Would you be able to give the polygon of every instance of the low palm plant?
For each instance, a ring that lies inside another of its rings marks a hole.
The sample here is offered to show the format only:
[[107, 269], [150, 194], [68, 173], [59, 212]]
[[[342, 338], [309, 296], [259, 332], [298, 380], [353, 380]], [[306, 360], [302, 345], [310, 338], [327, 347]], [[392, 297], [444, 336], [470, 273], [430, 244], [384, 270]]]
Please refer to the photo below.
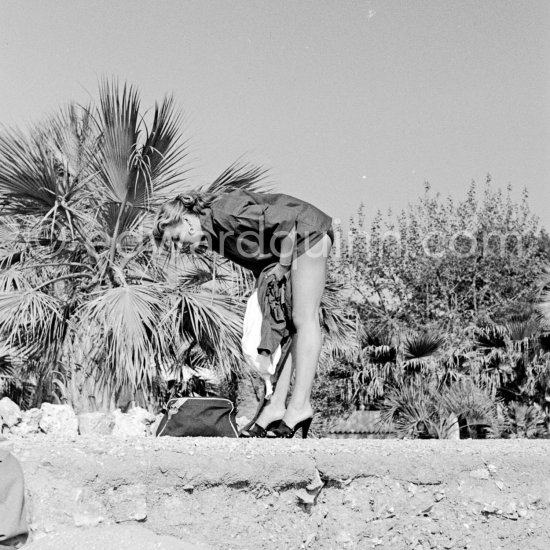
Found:
[[350, 376], [348, 377], [345, 398], [348, 403], [352, 403], [357, 406], [370, 406], [380, 401], [385, 395], [389, 388], [407, 378], [421, 373], [428, 375], [439, 373], [441, 366], [445, 341], [443, 337], [437, 334], [415, 333], [411, 331], [396, 331], [390, 333], [376, 328], [369, 330], [363, 329], [363, 333], [360, 337], [361, 346]]
[[471, 379], [463, 378], [449, 386], [439, 384], [435, 376], [429, 377], [417, 375], [399, 383], [390, 389], [382, 406], [381, 421], [382, 425], [392, 426], [401, 437], [418, 438], [416, 437], [447, 439], [459, 429], [457, 423], [467, 427], [471, 433], [478, 427], [483, 427], [495, 436], [500, 432], [496, 404], [486, 389], [475, 385]]
[[534, 312], [529, 309], [520, 315], [513, 315], [503, 319], [501, 323], [485, 325], [476, 329], [475, 341], [465, 355], [467, 371], [478, 383], [486, 386], [493, 396], [501, 395], [506, 401], [520, 400], [542, 404], [546, 394], [550, 392], [550, 356], [548, 347], [545, 343], [547, 336], [544, 319], [538, 318]]
[[536, 404], [526, 405], [514, 401], [510, 403], [506, 409], [506, 418], [504, 430], [506, 435], [513, 438], [525, 438], [530, 439], [542, 436], [547, 433], [545, 423], [546, 417], [540, 406]]

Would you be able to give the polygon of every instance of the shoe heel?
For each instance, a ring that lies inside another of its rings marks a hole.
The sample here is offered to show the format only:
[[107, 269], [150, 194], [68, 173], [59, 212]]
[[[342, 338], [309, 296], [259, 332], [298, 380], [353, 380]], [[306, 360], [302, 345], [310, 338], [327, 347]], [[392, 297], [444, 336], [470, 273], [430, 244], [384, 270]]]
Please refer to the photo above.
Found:
[[309, 418], [303, 421], [302, 426], [302, 439], [308, 438], [307, 437], [312, 421], [312, 417]]

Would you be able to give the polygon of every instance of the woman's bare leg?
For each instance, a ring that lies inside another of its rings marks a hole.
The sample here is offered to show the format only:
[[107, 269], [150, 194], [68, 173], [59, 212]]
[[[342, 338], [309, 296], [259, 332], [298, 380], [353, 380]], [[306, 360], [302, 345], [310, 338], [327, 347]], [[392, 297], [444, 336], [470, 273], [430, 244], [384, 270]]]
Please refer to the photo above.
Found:
[[285, 423], [292, 428], [299, 422], [312, 415], [313, 411], [311, 406], [310, 399], [313, 383], [318, 364], [322, 341], [321, 327], [319, 321], [319, 309], [325, 285], [327, 259], [330, 251], [331, 243], [329, 236], [325, 237], [305, 253], [294, 260], [291, 272], [292, 288], [292, 309], [293, 321], [297, 331], [293, 339], [292, 353], [295, 370], [295, 379], [291, 397], [284, 418]]
[[280, 374], [273, 393], [271, 397], [265, 404], [256, 422], [259, 426], [266, 428], [270, 423], [283, 417], [286, 409], [286, 401], [290, 384], [292, 372], [292, 356], [290, 353]]

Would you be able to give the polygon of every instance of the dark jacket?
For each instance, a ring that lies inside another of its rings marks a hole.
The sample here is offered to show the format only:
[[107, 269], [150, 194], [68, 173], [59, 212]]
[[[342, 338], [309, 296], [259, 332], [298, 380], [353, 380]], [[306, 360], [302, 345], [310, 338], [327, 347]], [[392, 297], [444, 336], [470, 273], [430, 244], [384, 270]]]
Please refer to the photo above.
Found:
[[327, 234], [333, 238], [332, 229], [332, 218], [311, 204], [291, 196], [278, 193], [258, 193], [241, 189], [237, 189], [220, 195], [199, 215], [201, 226], [206, 235], [213, 250], [230, 260], [252, 271], [256, 277], [268, 266], [279, 260], [281, 240], [295, 228], [296, 234], [295, 253], [297, 257], [313, 246]]
[[291, 286], [289, 276], [279, 283], [274, 278], [267, 275], [267, 273], [274, 265], [269, 265], [260, 274], [257, 280], [258, 301], [261, 309], [263, 318], [262, 322], [261, 339], [258, 351], [267, 351], [272, 355], [278, 347], [294, 333], [294, 328], [292, 324], [292, 301]]

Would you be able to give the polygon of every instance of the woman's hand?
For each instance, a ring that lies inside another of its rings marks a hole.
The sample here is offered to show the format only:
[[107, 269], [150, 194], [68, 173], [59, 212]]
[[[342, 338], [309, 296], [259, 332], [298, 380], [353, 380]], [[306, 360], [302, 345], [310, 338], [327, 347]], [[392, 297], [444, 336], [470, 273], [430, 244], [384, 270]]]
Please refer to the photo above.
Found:
[[268, 273], [268, 277], [274, 276], [275, 280], [279, 283], [286, 277], [290, 270], [293, 257], [296, 238], [296, 229], [295, 227], [281, 240], [280, 247], [279, 263], [272, 268]]
[[278, 283], [282, 281], [284, 277], [288, 274], [290, 270], [290, 266], [285, 266], [278, 263], [271, 269], [267, 273], [267, 277], [271, 277], [273, 276]]

